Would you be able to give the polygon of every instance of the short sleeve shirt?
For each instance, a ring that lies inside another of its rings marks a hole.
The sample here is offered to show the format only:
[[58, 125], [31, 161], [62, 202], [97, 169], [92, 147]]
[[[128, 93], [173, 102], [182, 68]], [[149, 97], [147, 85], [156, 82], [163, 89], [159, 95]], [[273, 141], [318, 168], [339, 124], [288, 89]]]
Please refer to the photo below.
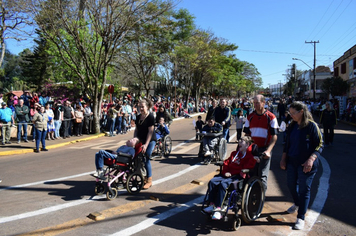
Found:
[[[154, 126], [155, 122], [154, 117], [152, 113], [150, 113], [146, 118], [144, 121], [140, 121], [140, 118], [142, 114], [138, 115], [138, 116], [135, 122], [137, 131], [137, 137], [143, 144], [147, 142], [146, 141], [148, 133], [148, 128], [152, 126]], [[151, 141], [156, 141], [156, 136], [154, 131], [151, 138]]]

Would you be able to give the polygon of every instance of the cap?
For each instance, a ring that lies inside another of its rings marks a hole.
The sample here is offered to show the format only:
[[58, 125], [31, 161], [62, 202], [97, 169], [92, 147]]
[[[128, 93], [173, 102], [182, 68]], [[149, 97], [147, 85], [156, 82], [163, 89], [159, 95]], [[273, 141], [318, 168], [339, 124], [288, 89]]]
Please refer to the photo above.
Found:
[[6, 102], [2, 102], [1, 105], [6, 105]]

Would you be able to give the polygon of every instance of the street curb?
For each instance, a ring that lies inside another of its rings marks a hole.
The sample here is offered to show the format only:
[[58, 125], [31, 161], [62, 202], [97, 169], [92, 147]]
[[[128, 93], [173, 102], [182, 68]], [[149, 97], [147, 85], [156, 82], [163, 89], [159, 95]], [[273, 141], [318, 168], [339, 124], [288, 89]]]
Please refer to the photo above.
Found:
[[[48, 149], [52, 149], [65, 146], [69, 144], [73, 144], [79, 142], [86, 141], [101, 137], [105, 136], [105, 133], [101, 133], [101, 134], [96, 135], [89, 137], [88, 137], [81, 139], [71, 141], [63, 143], [56, 144], [47, 146], [46, 148]], [[21, 150], [16, 150], [0, 152], [0, 156], [13, 155], [19, 154], [32, 153], [34, 152], [34, 148], [29, 149]]]
[[356, 123], [349, 122], [342, 120], [338, 120], [339, 123], [342, 123], [347, 124], [353, 126], [355, 126], [356, 128]]

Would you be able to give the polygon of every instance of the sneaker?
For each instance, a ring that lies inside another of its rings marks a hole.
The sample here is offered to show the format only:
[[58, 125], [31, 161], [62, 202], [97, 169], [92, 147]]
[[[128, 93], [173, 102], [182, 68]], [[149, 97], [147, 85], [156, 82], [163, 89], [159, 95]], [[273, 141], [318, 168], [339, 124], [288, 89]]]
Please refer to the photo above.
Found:
[[205, 152], [204, 156], [209, 156], [213, 154], [209, 151], [208, 151], [206, 152]]
[[22, 143], [20, 142], [22, 141], [17, 141], [18, 144]]
[[2, 179], [0, 179], [0, 184], [2, 181]]
[[35, 153], [39, 153], [40, 151], [37, 149], [34, 150]]
[[41, 148], [41, 151], [47, 151], [49, 150], [45, 148]]
[[11, 144], [11, 142], [10, 141], [6, 141], [5, 144]]
[[2, 145], [5, 145], [5, 142], [2, 142]]
[[[33, 139], [32, 142], [35, 142], [37, 140]], [[27, 142], [28, 142], [28, 141], [27, 140]]]
[[106, 179], [105, 174], [103, 170], [99, 170], [98, 173], [98, 178], [102, 180], [105, 180]]
[[211, 213], [214, 209], [214, 205], [213, 204], [203, 209], [204, 212], [207, 213]]
[[304, 229], [305, 221], [299, 218], [297, 218], [297, 220], [293, 228], [296, 230], [300, 230]]
[[26, 140], [23, 141], [27, 143], [29, 142], [26, 138]]
[[222, 215], [220, 211], [216, 211], [216, 213], [215, 211], [212, 217], [213, 220], [220, 220], [222, 217]]
[[298, 205], [297, 207], [294, 203], [287, 211], [287, 213], [291, 214], [295, 213], [298, 209]]

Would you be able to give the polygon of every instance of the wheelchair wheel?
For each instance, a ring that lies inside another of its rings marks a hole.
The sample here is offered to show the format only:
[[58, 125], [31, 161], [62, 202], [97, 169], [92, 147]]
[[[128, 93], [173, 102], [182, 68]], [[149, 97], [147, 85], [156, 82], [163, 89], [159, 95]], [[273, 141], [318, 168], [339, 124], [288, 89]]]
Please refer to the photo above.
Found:
[[163, 146], [163, 150], [165, 158], [166, 157], [171, 153], [172, 147], [172, 140], [170, 136], [168, 134], [164, 139]]
[[241, 225], [241, 220], [238, 216], [234, 216], [233, 225], [233, 229], [234, 231], [238, 230]]
[[101, 195], [105, 193], [106, 189], [105, 185], [103, 183], [97, 182], [95, 188], [95, 194], [97, 195]]
[[141, 173], [136, 172], [132, 174], [128, 177], [126, 184], [126, 187], [127, 191], [131, 194], [136, 194], [140, 192], [143, 187], [144, 183], [144, 180], [142, 175], [141, 174]]
[[257, 177], [251, 177], [245, 185], [242, 200], [241, 214], [244, 221], [244, 222], [249, 223], [257, 219], [260, 215], [262, 211], [264, 203], [264, 195], [265, 197], [264, 189], [262, 183], [262, 181]]
[[219, 160], [221, 161], [225, 161], [228, 156], [227, 155], [227, 143], [226, 139], [222, 138], [221, 138], [219, 143], [218, 150]]
[[118, 192], [116, 188], [110, 188], [108, 192], [107, 191], [106, 196], [108, 200], [112, 200], [116, 198], [118, 193]]

